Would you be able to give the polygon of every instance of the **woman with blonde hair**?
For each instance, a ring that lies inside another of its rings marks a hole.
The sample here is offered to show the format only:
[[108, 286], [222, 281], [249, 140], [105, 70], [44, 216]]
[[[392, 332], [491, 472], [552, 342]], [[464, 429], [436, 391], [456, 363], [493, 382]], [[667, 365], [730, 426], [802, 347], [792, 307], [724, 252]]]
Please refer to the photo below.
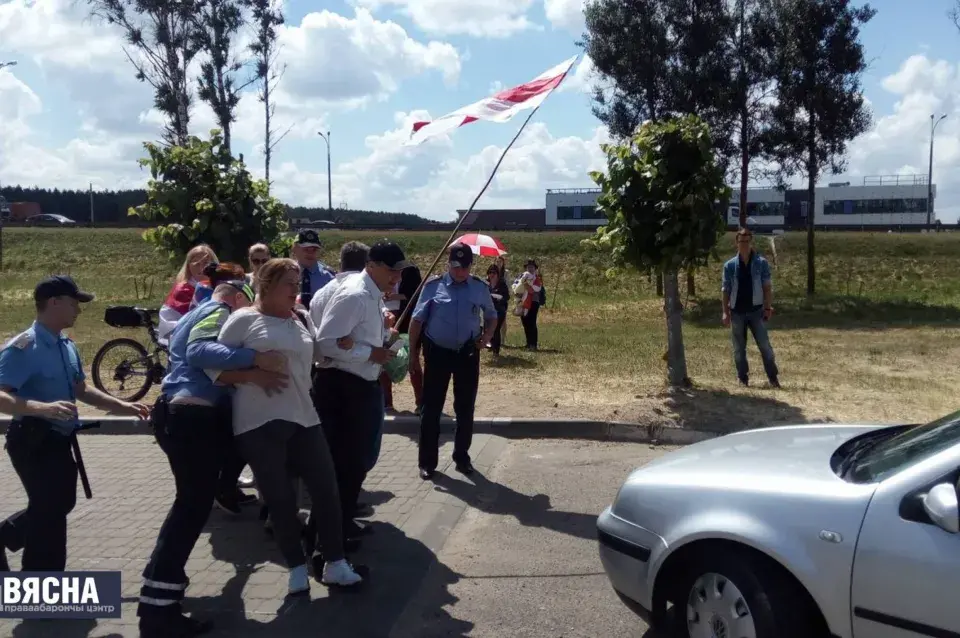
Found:
[[205, 279], [204, 270], [209, 264], [217, 262], [218, 258], [212, 248], [206, 244], [199, 244], [188, 251], [182, 266], [177, 275], [174, 284], [159, 312], [158, 337], [162, 340], [166, 340], [173, 330], [180, 318], [188, 312], [195, 305], [194, 301], [197, 289]]
[[[233, 429], [240, 451], [253, 470], [261, 496], [269, 510], [275, 537], [289, 570], [289, 595], [306, 594], [309, 590], [307, 559], [313, 558], [315, 575], [327, 586], [356, 586], [364, 580], [345, 559], [342, 514], [334, 465], [311, 394], [313, 363], [320, 358], [315, 327], [308, 312], [296, 310], [302, 271], [293, 259], [278, 258], [270, 260], [258, 270], [258, 293], [254, 305], [231, 314], [223, 326], [218, 339], [224, 346], [250, 348], [258, 352], [277, 351], [286, 357], [285, 373], [290, 381], [287, 387], [270, 396], [261, 388], [250, 384], [238, 386], [233, 394]], [[293, 484], [290, 479], [291, 472], [303, 480], [312, 502], [311, 521], [315, 522], [323, 557], [307, 557], [301, 542], [302, 528]]]

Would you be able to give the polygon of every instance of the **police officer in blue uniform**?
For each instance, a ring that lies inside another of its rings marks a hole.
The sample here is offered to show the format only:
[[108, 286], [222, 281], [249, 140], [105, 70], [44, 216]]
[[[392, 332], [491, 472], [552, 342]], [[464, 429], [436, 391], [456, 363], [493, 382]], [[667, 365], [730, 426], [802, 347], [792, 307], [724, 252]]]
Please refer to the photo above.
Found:
[[[41, 281], [35, 288], [36, 319], [30, 327], [7, 342], [0, 352], [0, 412], [14, 417], [6, 435], [6, 450], [27, 494], [27, 508], [0, 525], [7, 549], [23, 548], [22, 567], [23, 571], [64, 571], [66, 563], [67, 535], [67, 516], [75, 506], [78, 472], [72, 449], [72, 439], [80, 425], [76, 403], [80, 401], [112, 413], [146, 418], [150, 410], [142, 404], [123, 402], [88, 385], [76, 344], [62, 332], [73, 326], [81, 313], [81, 304], [92, 301], [95, 295], [81, 290], [70, 276], [58, 275]], [[0, 569], [8, 571], [5, 552], [0, 548]]]
[[480, 352], [490, 343], [497, 324], [497, 313], [486, 282], [469, 272], [474, 258], [470, 248], [460, 243], [451, 246], [447, 274], [433, 277], [425, 283], [410, 323], [409, 334], [411, 372], [421, 372], [420, 354], [422, 349], [424, 361], [423, 376], [424, 380], [419, 447], [420, 478], [430, 480], [434, 475], [438, 462], [440, 419], [451, 377], [454, 382], [454, 408], [456, 416], [456, 431], [453, 459], [459, 472], [468, 475], [473, 472], [469, 451], [472, 439], [474, 412], [479, 379]]
[[[283, 376], [272, 372], [283, 366], [283, 357], [276, 353], [260, 353], [248, 348], [234, 348], [218, 343], [217, 338], [231, 311], [253, 304], [255, 294], [245, 281], [243, 268], [234, 264], [219, 264], [210, 275], [213, 297], [180, 319], [170, 338], [168, 371], [162, 383], [162, 390], [152, 410], [151, 420], [157, 442], [168, 458], [176, 483], [176, 497], [162, 526], [151, 558], [144, 571], [138, 611], [141, 638], [183, 638], [200, 635], [213, 629], [211, 623], [184, 616], [181, 610], [181, 603], [188, 585], [185, 565], [208, 518], [220, 486], [222, 464], [234, 445], [229, 385], [243, 382], [256, 383], [269, 390], [283, 384]], [[224, 370], [215, 383], [205, 370]]]
[[293, 255], [301, 268], [301, 280], [300, 303], [304, 308], [309, 309], [312, 296], [335, 278], [336, 273], [317, 258], [321, 244], [317, 231], [310, 229], [304, 229], [299, 231], [293, 249]]

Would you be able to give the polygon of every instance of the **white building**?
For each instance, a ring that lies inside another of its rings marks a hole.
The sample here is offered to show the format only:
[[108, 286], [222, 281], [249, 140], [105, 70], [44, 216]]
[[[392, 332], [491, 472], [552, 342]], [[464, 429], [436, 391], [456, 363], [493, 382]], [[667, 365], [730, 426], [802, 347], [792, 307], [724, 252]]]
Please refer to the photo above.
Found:
[[[896, 175], [864, 178], [863, 184], [835, 183], [816, 188], [814, 205], [815, 223], [818, 228], [843, 230], [870, 229], [919, 229], [927, 226], [928, 186], [926, 176]], [[806, 189], [749, 188], [747, 192], [748, 209], [747, 216], [752, 219], [751, 226], [759, 230], [797, 230], [805, 228], [809, 207]], [[603, 224], [606, 218], [595, 210], [599, 189], [549, 189], [546, 194], [545, 223], [547, 227], [595, 227]], [[727, 210], [727, 223], [734, 227], [738, 224], [739, 210], [737, 189]], [[935, 203], [937, 185], [933, 185], [931, 192]], [[936, 224], [936, 216], [931, 215], [931, 224]]]

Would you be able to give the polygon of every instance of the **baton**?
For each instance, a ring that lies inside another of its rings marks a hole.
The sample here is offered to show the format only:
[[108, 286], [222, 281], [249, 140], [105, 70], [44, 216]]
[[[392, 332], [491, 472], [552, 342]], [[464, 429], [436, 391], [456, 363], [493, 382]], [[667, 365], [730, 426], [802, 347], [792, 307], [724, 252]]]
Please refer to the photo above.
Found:
[[84, 493], [86, 499], [92, 499], [92, 492], [81, 453], [77, 436], [77, 431], [95, 428], [100, 428], [100, 422], [94, 422], [88, 424], [80, 425], [71, 436], [71, 445], [73, 452], [74, 458], [82, 485]]

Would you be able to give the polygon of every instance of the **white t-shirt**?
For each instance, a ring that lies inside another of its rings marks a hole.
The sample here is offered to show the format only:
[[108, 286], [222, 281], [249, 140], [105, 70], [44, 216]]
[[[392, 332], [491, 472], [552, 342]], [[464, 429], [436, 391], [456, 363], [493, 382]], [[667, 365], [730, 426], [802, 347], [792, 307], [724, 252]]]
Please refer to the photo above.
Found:
[[[310, 394], [312, 384], [311, 371], [316, 355], [315, 326], [307, 317], [308, 328], [295, 315], [285, 319], [262, 314], [252, 306], [233, 312], [223, 326], [217, 341], [229, 346], [250, 348], [259, 352], [274, 351], [282, 353], [287, 359], [288, 386], [280, 392], [268, 397], [263, 389], [253, 384], [243, 384], [236, 387], [233, 396], [233, 427], [235, 436], [257, 428], [272, 420], [285, 420], [309, 427], [318, 425], [320, 420], [312, 401]], [[211, 377], [219, 373], [215, 371], [208, 371]]]

